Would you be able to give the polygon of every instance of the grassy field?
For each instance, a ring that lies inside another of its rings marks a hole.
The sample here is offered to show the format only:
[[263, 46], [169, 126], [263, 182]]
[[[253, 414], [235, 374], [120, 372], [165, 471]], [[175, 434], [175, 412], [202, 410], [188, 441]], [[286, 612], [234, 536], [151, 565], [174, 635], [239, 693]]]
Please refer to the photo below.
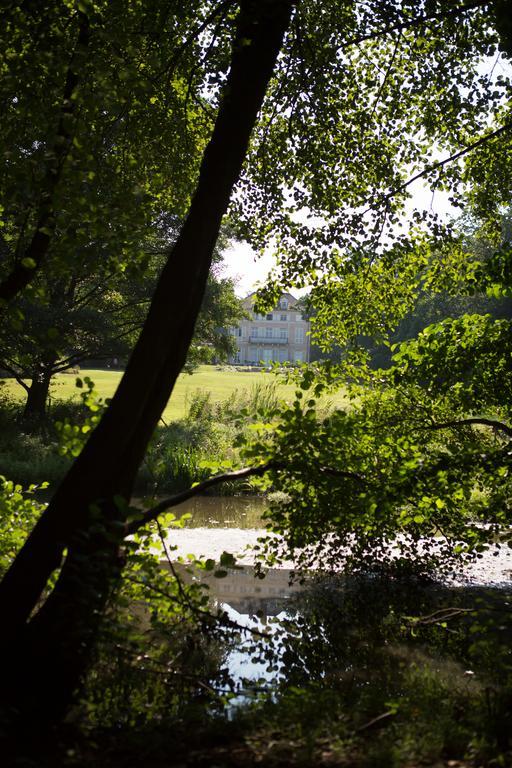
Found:
[[[194, 374], [182, 374], [179, 378], [173, 394], [162, 416], [166, 422], [180, 418], [185, 415], [191, 395], [198, 390], [210, 392], [213, 400], [218, 401], [225, 400], [235, 391], [249, 391], [257, 385], [266, 385], [280, 381], [273, 374], [266, 372], [250, 372], [205, 365], [199, 367]], [[103, 398], [112, 396], [122, 375], [120, 371], [81, 369], [80, 377], [88, 376], [94, 381], [98, 392]], [[60, 374], [55, 377], [51, 387], [51, 399], [58, 400], [78, 399], [80, 390], [75, 387], [76, 375]], [[22, 399], [24, 394], [22, 389], [14, 380], [4, 379], [5, 392], [17, 399]], [[295, 386], [278, 383], [277, 388], [279, 396], [286, 400], [293, 398]], [[346, 403], [345, 395], [341, 392], [328, 400], [335, 406], [340, 406]]]

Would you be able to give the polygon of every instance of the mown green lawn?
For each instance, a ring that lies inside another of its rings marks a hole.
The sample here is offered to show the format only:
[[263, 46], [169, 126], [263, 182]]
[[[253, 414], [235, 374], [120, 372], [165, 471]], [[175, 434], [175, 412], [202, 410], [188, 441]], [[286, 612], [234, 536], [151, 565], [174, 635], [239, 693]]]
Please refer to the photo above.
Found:
[[[249, 391], [256, 386], [277, 383], [278, 394], [284, 399], [292, 399], [295, 390], [295, 386], [280, 383], [278, 378], [273, 373], [241, 371], [209, 365], [199, 367], [193, 374], [182, 374], [179, 378], [172, 396], [162, 416], [166, 422], [180, 418], [185, 415], [192, 395], [198, 390], [210, 392], [213, 400], [218, 401], [227, 399], [234, 391]], [[97, 390], [102, 397], [112, 396], [122, 375], [120, 371], [81, 369], [80, 377], [89, 376], [95, 383]], [[55, 377], [51, 389], [51, 397], [55, 400], [65, 400], [79, 397], [80, 390], [75, 385], [76, 375], [60, 374]], [[4, 379], [4, 391], [16, 399], [23, 399], [23, 390], [14, 380]], [[342, 391], [324, 401], [337, 406], [345, 405], [348, 401]]]

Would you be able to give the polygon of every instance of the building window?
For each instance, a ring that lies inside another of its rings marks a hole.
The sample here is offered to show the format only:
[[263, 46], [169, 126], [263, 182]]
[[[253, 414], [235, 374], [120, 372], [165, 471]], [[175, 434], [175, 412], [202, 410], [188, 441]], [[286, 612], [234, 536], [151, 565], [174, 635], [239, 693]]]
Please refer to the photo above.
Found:
[[296, 321], [301, 321], [302, 319], [302, 314], [298, 312], [297, 312], [295, 316]]
[[295, 339], [296, 343], [300, 343], [301, 345], [304, 341], [304, 328], [300, 327], [295, 329]]
[[281, 314], [280, 316], [280, 320], [283, 321], [287, 321], [287, 314]]
[[283, 339], [287, 339], [287, 331], [285, 328], [281, 328], [283, 329], [280, 329], [280, 338]]
[[272, 321], [273, 319], [273, 315], [272, 313], [268, 313], [266, 316], [266, 320], [268, 321]]
[[272, 338], [273, 335], [272, 330], [274, 329], [266, 327], [268, 328], [264, 329], [266, 330], [265, 336], [267, 337], [265, 338]]
[[288, 307], [288, 301], [286, 298], [282, 298], [279, 303], [280, 308], [285, 309], [289, 308]]

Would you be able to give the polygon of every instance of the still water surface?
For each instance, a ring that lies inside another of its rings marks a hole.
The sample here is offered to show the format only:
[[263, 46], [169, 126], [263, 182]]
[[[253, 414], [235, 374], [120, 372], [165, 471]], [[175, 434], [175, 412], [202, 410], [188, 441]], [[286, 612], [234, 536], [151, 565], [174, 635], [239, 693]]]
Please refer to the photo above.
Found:
[[[254, 557], [252, 549], [260, 537], [267, 535], [262, 517], [266, 507], [265, 499], [258, 497], [197, 497], [182, 504], [175, 513], [177, 517], [187, 514], [191, 515], [182, 529], [173, 529], [167, 541], [173, 548], [172, 556], [185, 558], [189, 554], [218, 560], [224, 551], [234, 554], [243, 568], [229, 569], [225, 578], [216, 578], [212, 572], [197, 572], [196, 577], [207, 585], [211, 599], [235, 622], [241, 627], [262, 631], [276, 637], [283, 631], [278, 622], [289, 617], [290, 599], [299, 594], [304, 587], [291, 581], [291, 570], [286, 568], [268, 569], [264, 579], [257, 578], [253, 567]], [[246, 636], [242, 633], [239, 643], [230, 650], [226, 657], [226, 666], [232, 679], [244, 689], [243, 681], [272, 680], [273, 675], [269, 674], [266, 663], [254, 657], [253, 642], [250, 631]], [[246, 699], [243, 694], [231, 704], [241, 703]]]
[[[347, 637], [352, 637], [357, 623], [362, 620], [361, 634], [365, 648], [373, 630], [381, 632], [381, 625], [369, 629], [367, 616], [361, 617], [361, 605], [372, 618], [382, 609], [384, 621], [387, 610], [398, 617], [403, 612], [415, 613], [455, 604], [474, 605], [475, 600], [487, 602], [489, 598], [481, 594], [482, 587], [501, 588], [491, 599], [499, 601], [500, 608], [489, 615], [499, 615], [503, 599], [508, 607], [506, 590], [510, 590], [512, 563], [511, 550], [491, 552], [468, 568], [461, 580], [438, 585], [433, 592], [414, 596], [404, 593], [393, 598], [394, 604], [384, 610], [386, 601], [391, 598], [388, 585], [369, 584], [369, 590], [362, 601], [358, 599], [356, 614], [348, 581], [326, 589], [321, 586], [322, 580], [312, 578], [305, 586], [291, 581], [292, 571], [286, 567], [269, 569], [264, 579], [257, 578], [254, 569], [254, 555], [250, 549], [265, 532], [263, 517], [266, 507], [265, 499], [254, 497], [197, 497], [175, 509], [175, 515], [191, 514], [183, 529], [171, 529], [168, 539], [173, 559], [186, 558], [188, 553], [218, 560], [224, 550], [236, 555], [241, 568], [228, 570], [224, 578], [215, 578], [212, 572], [195, 572], [185, 577], [200, 580], [207, 584], [211, 600], [239, 625], [265, 633], [268, 638], [255, 654], [254, 636], [242, 632], [225, 656], [225, 664], [240, 693], [233, 702], [233, 706], [246, 701], [247, 691], [255, 684], [274, 687], [281, 676], [298, 675], [299, 679], [309, 679], [319, 657], [323, 657], [321, 676], [328, 675], [333, 663], [350, 670], [355, 662], [351, 652], [347, 655]], [[505, 607], [503, 626], [498, 627], [510, 638], [509, 608]], [[271, 666], [265, 658], [265, 646], [278, 654]], [[286, 659], [304, 659], [295, 663], [292, 671]], [[380, 590], [381, 594], [375, 605], [370, 604]], [[497, 639], [498, 648], [503, 648], [504, 638]], [[333, 643], [327, 641], [329, 633], [334, 633]], [[375, 638], [376, 647], [384, 640]], [[464, 675], [463, 667], [456, 674]], [[348, 636], [343, 628], [347, 622]]]
[[[232, 553], [244, 564], [253, 565], [255, 558], [252, 549], [257, 543], [259, 538], [267, 535], [263, 518], [266, 507], [266, 500], [260, 497], [211, 497], [194, 498], [176, 508], [176, 517], [186, 514], [191, 514], [183, 529], [172, 529], [168, 538], [168, 544], [174, 548], [173, 554], [174, 558], [185, 557], [189, 554], [216, 559], [225, 551]], [[511, 586], [512, 568], [512, 550], [507, 547], [492, 547], [465, 567], [463, 573], [455, 575], [449, 582], [463, 584], [469, 582], [474, 585], [507, 588]]]
[[207, 496], [193, 498], [180, 505], [177, 509], [176, 516], [190, 514], [191, 518], [186, 523], [186, 528], [206, 528], [263, 529], [262, 516], [267, 506], [265, 498], [254, 496], [223, 497]]

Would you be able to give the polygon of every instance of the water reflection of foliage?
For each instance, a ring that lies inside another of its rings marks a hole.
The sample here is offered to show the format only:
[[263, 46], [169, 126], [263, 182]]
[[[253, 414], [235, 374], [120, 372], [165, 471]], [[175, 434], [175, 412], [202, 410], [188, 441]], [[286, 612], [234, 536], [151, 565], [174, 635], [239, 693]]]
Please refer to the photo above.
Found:
[[271, 646], [260, 647], [260, 652], [277, 678], [272, 696], [252, 709], [253, 718], [303, 744], [330, 744], [339, 757], [357, 754], [361, 764], [402, 765], [404, 760], [475, 759], [486, 765], [491, 758], [505, 760], [511, 758], [512, 708], [512, 606], [506, 593], [472, 588], [459, 589], [419, 582], [413, 585], [389, 578], [376, 576], [320, 580], [296, 598]]

